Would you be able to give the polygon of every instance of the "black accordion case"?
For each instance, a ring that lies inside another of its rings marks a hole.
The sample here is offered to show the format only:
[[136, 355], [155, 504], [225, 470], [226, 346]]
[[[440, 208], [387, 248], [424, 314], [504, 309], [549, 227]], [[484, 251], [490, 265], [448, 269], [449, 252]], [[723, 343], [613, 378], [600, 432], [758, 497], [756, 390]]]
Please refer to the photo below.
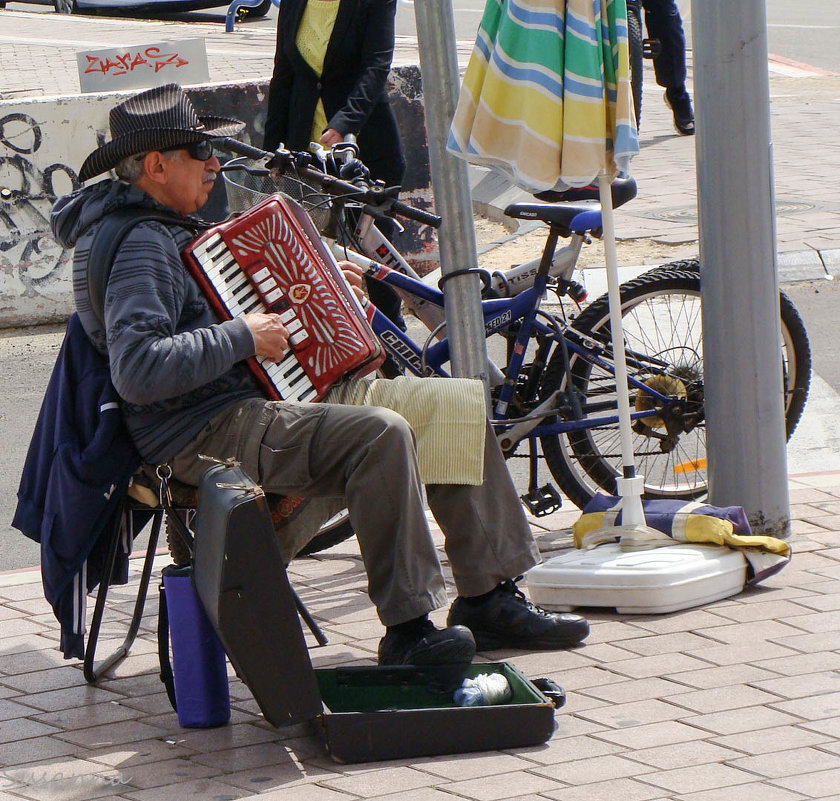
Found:
[[234, 463], [213, 465], [201, 479], [195, 527], [194, 579], [196, 590], [238, 676], [248, 686], [267, 721], [277, 727], [310, 720], [333, 760], [346, 763], [534, 746], [548, 741], [555, 728], [555, 707], [563, 705], [562, 690], [541, 689], [508, 663], [475, 663], [469, 675], [497, 672], [504, 673], [514, 692], [510, 703], [493, 706], [461, 707], [454, 704], [451, 692], [442, 693], [429, 689], [428, 677], [414, 667], [348, 667], [313, 669], [303, 631], [262, 490]]

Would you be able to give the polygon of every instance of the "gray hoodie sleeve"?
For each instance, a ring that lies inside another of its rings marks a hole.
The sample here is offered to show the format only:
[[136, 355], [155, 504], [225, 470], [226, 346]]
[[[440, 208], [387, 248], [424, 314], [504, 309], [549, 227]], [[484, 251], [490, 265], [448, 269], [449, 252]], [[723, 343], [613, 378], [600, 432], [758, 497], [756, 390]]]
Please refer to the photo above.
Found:
[[146, 405], [185, 394], [214, 380], [230, 370], [235, 363], [255, 354], [254, 338], [241, 318], [218, 323], [181, 261], [179, 245], [171, 231], [159, 222], [145, 222], [135, 226], [122, 242], [115, 258], [105, 297], [105, 315], [112, 380], [119, 393], [128, 403]]

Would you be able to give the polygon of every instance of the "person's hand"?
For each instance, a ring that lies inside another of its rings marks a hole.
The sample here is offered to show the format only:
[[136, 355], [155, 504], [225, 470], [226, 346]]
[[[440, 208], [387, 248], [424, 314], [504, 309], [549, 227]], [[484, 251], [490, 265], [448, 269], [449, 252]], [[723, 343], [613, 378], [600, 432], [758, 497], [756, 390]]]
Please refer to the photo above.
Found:
[[332, 147], [333, 145], [342, 143], [344, 139], [343, 135], [336, 130], [328, 127], [322, 134], [319, 139], [319, 143], [325, 147]]
[[289, 332], [281, 321], [278, 314], [251, 313], [242, 316], [242, 318], [253, 336], [256, 355], [265, 357], [276, 362], [281, 361], [289, 348]]
[[349, 261], [342, 260], [337, 263], [345, 278], [360, 301], [365, 301], [366, 297], [364, 292], [363, 279], [364, 272], [361, 267]]

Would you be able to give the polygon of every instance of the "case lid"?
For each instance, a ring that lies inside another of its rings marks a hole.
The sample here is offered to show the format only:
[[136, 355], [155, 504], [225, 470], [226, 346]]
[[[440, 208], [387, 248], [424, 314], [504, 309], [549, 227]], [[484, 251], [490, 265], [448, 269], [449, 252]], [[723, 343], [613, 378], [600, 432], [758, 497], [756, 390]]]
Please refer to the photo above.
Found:
[[195, 531], [194, 580], [198, 594], [236, 672], [251, 691], [266, 719], [276, 727], [315, 718], [323, 709], [292, 591], [288, 580], [265, 496], [259, 486], [236, 465], [220, 464], [209, 469], [200, 481]]

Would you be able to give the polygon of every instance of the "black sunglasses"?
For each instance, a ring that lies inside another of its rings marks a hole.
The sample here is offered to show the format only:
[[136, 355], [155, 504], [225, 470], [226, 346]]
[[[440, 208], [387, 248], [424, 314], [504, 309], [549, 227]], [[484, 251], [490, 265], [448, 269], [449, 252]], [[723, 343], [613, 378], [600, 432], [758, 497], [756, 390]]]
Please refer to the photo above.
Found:
[[187, 144], [183, 144], [176, 147], [168, 148], [162, 152], [174, 150], [186, 150], [192, 159], [203, 161], [208, 161], [214, 154], [213, 143], [209, 140], [203, 140], [196, 142]]
[[[213, 143], [209, 140], [202, 140], [197, 142], [170, 147], [161, 149], [160, 152], [169, 152], [177, 150], [186, 150], [191, 158], [201, 161], [208, 161], [214, 154]], [[147, 154], [143, 153], [136, 157], [136, 161], [142, 161]]]

